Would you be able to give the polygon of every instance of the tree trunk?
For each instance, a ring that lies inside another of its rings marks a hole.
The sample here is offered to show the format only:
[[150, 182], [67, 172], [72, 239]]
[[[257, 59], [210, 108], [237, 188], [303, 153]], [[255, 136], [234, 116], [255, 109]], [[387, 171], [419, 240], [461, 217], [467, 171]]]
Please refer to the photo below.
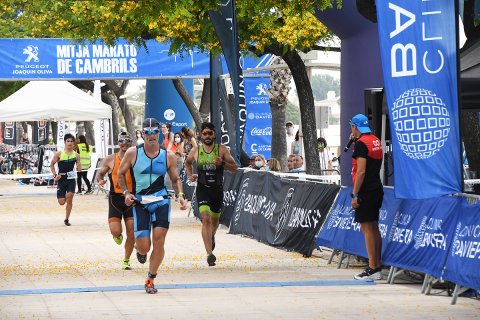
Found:
[[[119, 132], [119, 113], [118, 100], [113, 91], [109, 91], [109, 92], [101, 96], [105, 98], [105, 99], [112, 107], [112, 119], [113, 139], [115, 145], [117, 143], [117, 139]], [[135, 132], [131, 133], [132, 134]]]
[[190, 112], [197, 128], [200, 128], [202, 121], [199, 110], [197, 108], [192, 98], [188, 92], [180, 79], [172, 79], [174, 86]]
[[93, 121], [84, 121], [85, 136], [90, 145], [93, 145], [95, 140], [94, 123]]
[[[468, 161], [469, 169], [475, 173], [475, 178], [480, 178], [480, 131], [479, 114], [476, 112], [466, 111], [462, 111], [462, 132], [464, 145]], [[474, 185], [474, 190], [475, 194], [480, 194], [480, 184]]]
[[305, 153], [306, 171], [309, 174], [321, 175], [319, 155], [316, 146], [316, 126], [313, 93], [304, 62], [297, 51], [288, 51], [286, 54], [282, 55], [283, 60], [287, 63], [292, 74], [296, 87], [299, 100], [301, 117], [301, 131], [303, 134], [303, 140]]
[[[119, 131], [119, 116], [118, 109], [121, 110], [122, 115], [125, 121], [126, 129], [132, 136], [135, 132], [134, 121], [132, 113], [130, 109], [127, 104], [125, 99], [119, 99], [125, 92], [126, 87], [128, 84], [128, 80], [124, 80], [120, 81], [116, 80], [106, 80], [104, 82], [110, 91], [113, 95], [108, 96], [109, 103], [112, 107], [112, 119], [114, 134], [114, 142], [117, 143], [117, 138]], [[116, 111], [116, 116], [113, 115]]]
[[202, 123], [209, 120], [211, 105], [211, 94], [210, 96], [211, 88], [211, 83], [210, 79], [204, 79], [204, 83], [199, 111], [202, 119]]
[[272, 115], [272, 130], [271, 157], [279, 160], [281, 165], [282, 171], [287, 172], [287, 151], [285, 128], [285, 124], [286, 120], [285, 118], [286, 104], [277, 103], [270, 100], [270, 107]]

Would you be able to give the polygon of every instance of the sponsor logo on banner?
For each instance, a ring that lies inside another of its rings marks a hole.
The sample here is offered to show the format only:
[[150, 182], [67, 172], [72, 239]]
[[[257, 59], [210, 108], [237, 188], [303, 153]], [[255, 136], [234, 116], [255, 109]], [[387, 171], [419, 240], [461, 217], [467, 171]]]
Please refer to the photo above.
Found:
[[23, 54], [27, 54], [27, 59], [26, 57], [25, 62], [31, 62], [32, 58], [34, 61], [35, 62], [39, 62], [38, 51], [39, 51], [37, 46], [30, 45], [23, 49]]
[[271, 145], [269, 144], [267, 145], [263, 144], [259, 144], [253, 143], [252, 145], [251, 143], [250, 149], [252, 153], [259, 153], [270, 152], [271, 150]]
[[453, 247], [451, 251], [451, 256], [459, 256], [460, 258], [475, 259], [480, 259], [480, 224], [474, 224], [464, 225], [460, 222], [456, 225], [456, 229], [453, 243]]
[[413, 159], [425, 159], [434, 156], [444, 145], [448, 137], [450, 130], [450, 115], [442, 99], [430, 90], [416, 88], [406, 91], [399, 97], [395, 100], [392, 110], [392, 118], [401, 150], [409, 157]]
[[263, 95], [267, 96], [267, 92], [268, 88], [266, 84], [265, 83], [261, 83], [256, 86], [257, 94], [258, 95]]
[[238, 201], [235, 210], [234, 221], [234, 225], [237, 225], [238, 222], [243, 208], [246, 196], [246, 194], [250, 178], [245, 178], [240, 189]]
[[274, 242], [278, 239], [281, 234], [282, 230], [284, 229], [287, 224], [287, 221], [291, 210], [290, 209], [291, 203], [293, 198], [293, 194], [295, 190], [294, 188], [290, 188], [287, 192], [279, 216], [275, 229], [275, 233]]
[[271, 127], [261, 128], [254, 127], [251, 131], [251, 136], [271, 136], [272, 134], [272, 129]]
[[174, 110], [169, 108], [164, 111], [164, 118], [168, 121], [170, 121], [174, 119], [175, 117], [175, 112]]
[[32, 45], [30, 44], [23, 48], [22, 53], [24, 55], [26, 55], [25, 60], [24, 59], [25, 64], [17, 63], [14, 70], [12, 70], [12, 74], [17, 75], [36, 75], [53, 74], [53, 70], [50, 70], [51, 66], [48, 64], [43, 64], [39, 63], [40, 61], [39, 54], [39, 50], [38, 46]]

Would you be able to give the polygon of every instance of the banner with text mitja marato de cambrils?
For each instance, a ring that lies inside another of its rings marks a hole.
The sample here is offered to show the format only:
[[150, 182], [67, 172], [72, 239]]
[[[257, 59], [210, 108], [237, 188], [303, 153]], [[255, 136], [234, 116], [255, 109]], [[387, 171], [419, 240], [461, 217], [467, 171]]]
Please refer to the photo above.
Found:
[[395, 168], [395, 194], [397, 198], [416, 199], [432, 198], [461, 191], [461, 169], [457, 78], [455, 1], [449, 0], [424, 1], [419, 0], [394, 0], [390, 1], [377, 1], [378, 28], [383, 71], [393, 144]]
[[5, 80], [20, 79], [24, 80], [47, 79], [105, 79], [118, 78], [123, 79], [146, 78], [198, 77], [202, 75], [208, 78], [209, 72], [209, 55], [193, 51], [188, 55], [168, 55], [170, 46], [154, 40], [146, 41], [146, 48], [136, 46], [121, 39], [113, 46], [109, 46], [99, 41], [92, 43], [87, 41], [82, 44], [76, 44], [70, 39], [0, 39], [0, 59], [2, 67], [0, 71], [0, 79]]

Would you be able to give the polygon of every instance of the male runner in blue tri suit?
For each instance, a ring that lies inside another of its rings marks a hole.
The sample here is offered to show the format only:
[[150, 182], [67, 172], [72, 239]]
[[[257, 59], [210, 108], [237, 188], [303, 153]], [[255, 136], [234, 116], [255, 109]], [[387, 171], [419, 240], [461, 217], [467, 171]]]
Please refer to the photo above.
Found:
[[[133, 210], [135, 241], [137, 252], [137, 257], [140, 263], [144, 263], [153, 241], [153, 248], [150, 258], [149, 272], [145, 284], [146, 293], [156, 293], [157, 291], [154, 286], [154, 280], [165, 253], [164, 245], [170, 222], [170, 199], [165, 184], [165, 174], [168, 173], [182, 210], [187, 208], [182, 190], [182, 186], [178, 175], [176, 155], [172, 152], [165, 149], [159, 145], [160, 124], [155, 118], [147, 118], [143, 123], [144, 144], [129, 148], [123, 158], [117, 173], [118, 183], [125, 197], [125, 204], [129, 206], [135, 203]], [[133, 181], [133, 193], [127, 188], [125, 174], [130, 170]], [[152, 239], [149, 237], [152, 232]]]

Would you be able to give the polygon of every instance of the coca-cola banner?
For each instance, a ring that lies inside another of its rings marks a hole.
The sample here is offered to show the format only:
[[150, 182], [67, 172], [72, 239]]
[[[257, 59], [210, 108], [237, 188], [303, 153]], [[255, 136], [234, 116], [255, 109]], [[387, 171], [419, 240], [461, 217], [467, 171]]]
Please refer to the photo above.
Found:
[[245, 134], [245, 150], [249, 155], [256, 154], [263, 154], [267, 160], [271, 157], [272, 122], [271, 121], [272, 118], [270, 109], [269, 100], [267, 93], [270, 82], [270, 78], [245, 78], [245, 88], [246, 102], [247, 118]]
[[230, 224], [230, 233], [246, 235], [273, 246], [281, 247], [301, 253], [306, 256], [310, 256], [315, 246], [315, 238], [324, 222], [327, 215], [340, 187], [335, 185], [330, 185], [304, 181], [283, 180], [269, 172], [252, 170], [244, 172], [237, 194], [235, 207]]

